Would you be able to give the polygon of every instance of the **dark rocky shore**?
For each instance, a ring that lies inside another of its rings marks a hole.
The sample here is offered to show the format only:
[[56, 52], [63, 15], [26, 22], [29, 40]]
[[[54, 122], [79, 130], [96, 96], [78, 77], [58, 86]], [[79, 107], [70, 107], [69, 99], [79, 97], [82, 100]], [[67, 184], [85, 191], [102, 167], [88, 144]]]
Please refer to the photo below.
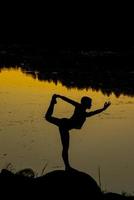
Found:
[[34, 172], [30, 169], [25, 169], [15, 174], [5, 169], [2, 169], [0, 175], [0, 187], [1, 195], [5, 195], [4, 196], [5, 199], [9, 194], [10, 198], [14, 197], [13, 198], [19, 197], [16, 199], [25, 198], [31, 198], [35, 197], [39, 199], [43, 198], [44, 199], [49, 199], [53, 198], [58, 199], [71, 199], [73, 198], [78, 199], [105, 200], [121, 200], [134, 199], [134, 197], [132, 196], [124, 196], [119, 194], [107, 192], [109, 193], [106, 193], [102, 192], [100, 188], [97, 184], [95, 180], [89, 175], [83, 172], [72, 169], [73, 170], [67, 171], [59, 170], [50, 172], [42, 176], [38, 177], [34, 177]]

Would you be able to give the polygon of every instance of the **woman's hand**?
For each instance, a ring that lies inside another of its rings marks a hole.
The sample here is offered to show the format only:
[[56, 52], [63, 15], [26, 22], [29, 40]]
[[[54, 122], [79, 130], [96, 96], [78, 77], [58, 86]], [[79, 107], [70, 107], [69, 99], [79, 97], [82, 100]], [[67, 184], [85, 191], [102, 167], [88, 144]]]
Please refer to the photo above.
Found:
[[107, 109], [111, 104], [111, 102], [109, 101], [107, 102], [105, 102], [104, 105], [104, 109]]

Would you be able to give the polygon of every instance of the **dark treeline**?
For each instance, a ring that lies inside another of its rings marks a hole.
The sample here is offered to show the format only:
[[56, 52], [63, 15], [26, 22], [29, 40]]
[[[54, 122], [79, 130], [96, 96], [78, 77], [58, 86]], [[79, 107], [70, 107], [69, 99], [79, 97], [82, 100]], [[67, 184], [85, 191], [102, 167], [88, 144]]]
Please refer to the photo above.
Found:
[[6, 42], [8, 43], [1, 43], [0, 41], [0, 64], [3, 65], [10, 65], [22, 63], [28, 63], [32, 65], [37, 65], [41, 67], [43, 66], [46, 68], [58, 68], [66, 70], [66, 69], [70, 68], [83, 69], [83, 67], [87, 69], [88, 71], [90, 65], [97, 66], [104, 65], [108, 67], [115, 67], [121, 68], [127, 66], [132, 67], [134, 51], [133, 45], [125, 45], [124, 47], [119, 45], [107, 45], [91, 44], [88, 46], [66, 47], [62, 47], [57, 45], [53, 46], [49, 46], [37, 41], [33, 42], [15, 43]]
[[92, 68], [90, 72], [69, 71], [71, 72], [57, 72], [59, 71], [50, 72], [46, 71], [38, 73], [34, 72], [27, 72], [29, 73], [34, 77], [32, 78], [37, 78], [42, 81], [44, 80], [47, 81], [51, 82], [52, 80], [56, 85], [59, 81], [60, 82], [65, 86], [68, 88], [88, 89], [92, 89], [97, 91], [101, 90], [104, 94], [109, 96], [109, 95], [113, 93], [118, 97], [122, 94], [130, 96], [134, 96], [134, 73], [130, 72], [126, 73], [121, 71], [122, 72], [118, 73], [117, 72], [113, 70], [113, 71], [101, 69], [99, 71], [98, 67], [95, 71], [95, 67], [93, 71]]
[[134, 67], [133, 54], [134, 56], [133, 48], [129, 46], [127, 48], [111, 47], [101, 47], [71, 48], [55, 48], [57, 47], [49, 48], [45, 48], [44, 45], [38, 42], [32, 43], [12, 43], [14, 44], [8, 43], [0, 44], [0, 68], [5, 67], [21, 66], [22, 70], [26, 73], [30, 73], [33, 77], [43, 81], [52, 81], [56, 83], [59, 81], [64, 85], [69, 88], [76, 87], [80, 89], [89, 88], [96, 90], [101, 90], [104, 94], [109, 95], [113, 92], [117, 97], [122, 94], [127, 95], [134, 96]]
[[49, 66], [53, 66], [61, 67], [65, 69], [69, 67], [74, 67], [79, 68], [81, 65], [88, 68], [89, 64], [110, 65], [114, 64], [119, 67], [123, 67], [120, 65], [126, 65], [124, 64], [130, 65], [133, 60], [134, 50], [134, 46], [133, 42], [124, 43], [124, 41], [116, 42], [116, 45], [114, 41], [109, 42], [107, 41], [97, 42], [97, 38], [96, 41], [92, 42], [87, 42], [87, 45], [72, 45], [71, 47], [67, 46], [64, 47], [58, 43], [52, 46], [47, 44], [46, 42], [35, 40], [35, 41], [11, 42], [0, 42], [0, 54], [1, 64], [13, 64], [21, 62], [27, 62], [33, 64], [41, 64], [45, 66], [45, 67]]
[[92, 89], [96, 91], [100, 91], [105, 95], [110, 96], [113, 92], [118, 98], [121, 94], [134, 97], [134, 71], [130, 68], [128, 69], [124, 68], [116, 70], [117, 69], [102, 67], [97, 67], [90, 66], [90, 70], [88, 71], [81, 71], [76, 69], [64, 71], [65, 70], [51, 69], [41, 69], [38, 67], [26, 65], [22, 65], [21, 68], [23, 72], [30, 75], [34, 78], [39, 80], [42, 81], [54, 82], [56, 85], [59, 81], [62, 85], [67, 87], [68, 88], [88, 89]]

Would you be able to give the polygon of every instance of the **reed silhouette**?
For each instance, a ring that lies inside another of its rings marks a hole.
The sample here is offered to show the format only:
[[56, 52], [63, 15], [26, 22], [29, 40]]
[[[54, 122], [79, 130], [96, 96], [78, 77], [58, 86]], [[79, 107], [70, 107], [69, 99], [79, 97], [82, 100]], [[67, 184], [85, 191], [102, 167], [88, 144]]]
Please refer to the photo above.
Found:
[[[89, 97], [85, 96], [81, 98], [81, 102], [80, 103], [61, 95], [54, 94], [52, 97], [50, 104], [45, 116], [46, 120], [51, 123], [57, 126], [58, 126], [62, 144], [63, 148], [62, 152], [62, 156], [65, 166], [65, 170], [70, 170], [72, 169], [69, 162], [68, 152], [69, 148], [69, 142], [70, 138], [69, 131], [73, 129], [81, 129], [83, 125], [86, 120], [86, 118], [93, 116], [102, 112], [107, 109], [110, 105], [112, 103], [108, 102], [105, 102], [103, 108], [99, 109], [94, 111], [88, 112], [86, 110], [91, 108], [92, 104], [92, 99]], [[60, 98], [65, 101], [69, 103], [75, 107], [74, 113], [73, 114], [71, 118], [64, 118], [60, 119], [52, 116], [54, 109], [54, 107], [57, 102], [57, 98]]]

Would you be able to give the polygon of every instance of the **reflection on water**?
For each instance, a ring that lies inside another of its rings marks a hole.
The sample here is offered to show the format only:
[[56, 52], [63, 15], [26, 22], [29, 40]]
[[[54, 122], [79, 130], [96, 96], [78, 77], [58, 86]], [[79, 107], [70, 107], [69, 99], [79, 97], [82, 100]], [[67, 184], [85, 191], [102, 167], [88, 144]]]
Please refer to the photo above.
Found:
[[[33, 79], [31, 75], [26, 75], [19, 69], [3, 69], [0, 74], [0, 95], [1, 99], [0, 104], [0, 161], [0, 168], [6, 167], [8, 163], [12, 163], [15, 169], [18, 170], [29, 167], [32, 168], [40, 174], [45, 165], [47, 164], [46, 172], [56, 168], [65, 168], [61, 156], [61, 147], [60, 138], [57, 127], [52, 125], [44, 120], [43, 116], [48, 107], [52, 94], [57, 93], [68, 97], [79, 102], [82, 96], [90, 96], [93, 100], [93, 105], [92, 110], [97, 109], [102, 107], [104, 102], [110, 100], [112, 103], [111, 107], [103, 113], [88, 119], [81, 130], [71, 130], [70, 153], [70, 161], [72, 166], [88, 173], [98, 181], [98, 167], [100, 167], [101, 173], [101, 179], [103, 190], [122, 192], [121, 191], [133, 192], [134, 179], [133, 174], [134, 165], [133, 156], [134, 147], [133, 143], [134, 139], [133, 129], [134, 113], [134, 99], [131, 97], [121, 95], [118, 99], [112, 92], [109, 97], [105, 95], [100, 91], [98, 92], [91, 89], [84, 89], [80, 90], [75, 88], [68, 89], [59, 82], [55, 83], [46, 81], [39, 81], [37, 78]], [[73, 107], [59, 99], [54, 111], [54, 115], [58, 117], [70, 117], [73, 111]]]
[[133, 83], [134, 77], [134, 73], [132, 69], [124, 69], [123, 66], [121, 70], [120, 68], [111, 69], [111, 67], [104, 68], [104, 70], [102, 66], [100, 69], [93, 66], [89, 66], [88, 70], [84, 69], [84, 68], [80, 70], [72, 68], [72, 69], [65, 70], [58, 69], [54, 71], [50, 68], [50, 70], [44, 70], [39, 68], [37, 73], [36, 68], [31, 71], [31, 67], [28, 68], [25, 64], [22, 68], [23, 68], [23, 72], [26, 73], [31, 74], [33, 78], [35, 78], [39, 80], [43, 80], [51, 82], [52, 80], [56, 85], [59, 81], [63, 85], [69, 88], [87, 89], [87, 90], [92, 88], [92, 89], [96, 91], [100, 91], [101, 90], [104, 95], [110, 95], [113, 93], [118, 97], [122, 94], [130, 96], [134, 96], [134, 81]]

